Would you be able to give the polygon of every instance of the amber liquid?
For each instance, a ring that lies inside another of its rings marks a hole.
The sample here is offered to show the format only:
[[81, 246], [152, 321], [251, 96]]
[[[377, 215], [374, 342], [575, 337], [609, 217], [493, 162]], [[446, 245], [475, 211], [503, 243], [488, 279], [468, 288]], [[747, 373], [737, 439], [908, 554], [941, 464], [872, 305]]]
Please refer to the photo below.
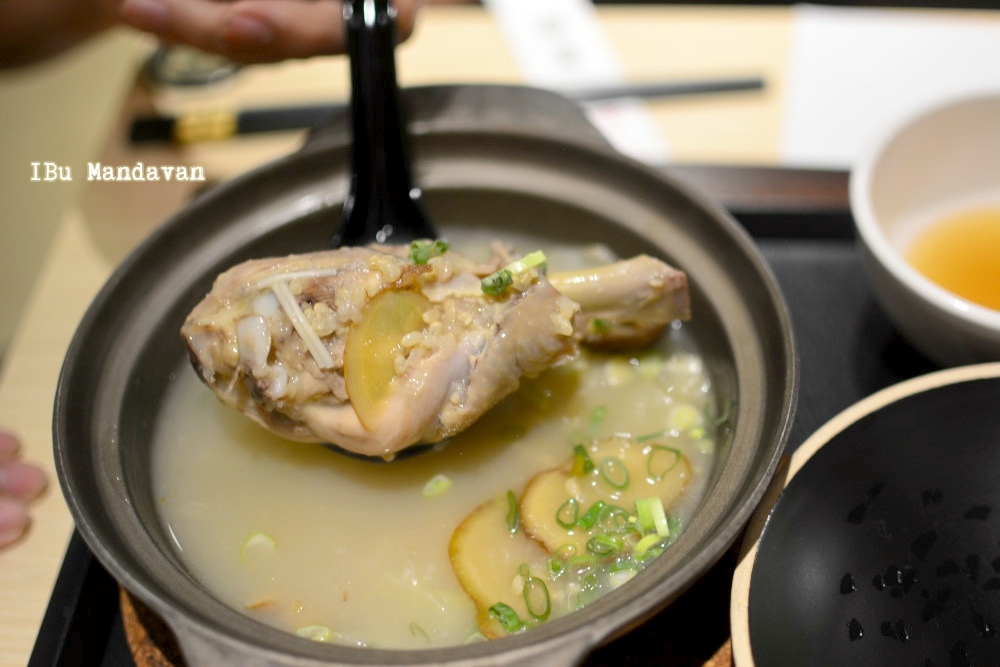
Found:
[[943, 288], [969, 301], [1000, 311], [1000, 207], [968, 209], [945, 217], [931, 225], [915, 238], [907, 250], [906, 257], [910, 264], [925, 276]]

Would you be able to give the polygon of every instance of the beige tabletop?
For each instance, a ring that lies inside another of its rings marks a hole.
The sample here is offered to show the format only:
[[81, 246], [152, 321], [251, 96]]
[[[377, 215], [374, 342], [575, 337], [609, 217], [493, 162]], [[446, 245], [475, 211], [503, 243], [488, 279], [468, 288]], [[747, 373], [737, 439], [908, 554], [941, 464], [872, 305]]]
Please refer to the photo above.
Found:
[[[61, 361], [79, 318], [109, 273], [132, 247], [192, 195], [193, 185], [180, 183], [106, 183], [86, 181], [87, 162], [130, 166], [136, 163], [203, 166], [210, 181], [223, 179], [296, 148], [303, 134], [293, 132], [178, 147], [133, 147], [123, 140], [128, 120], [137, 108], [173, 112], [229, 105], [257, 106], [343, 99], [347, 94], [347, 68], [344, 58], [334, 57], [247, 68], [230, 81], [206, 90], [180, 92], [148, 91], [139, 80], [139, 67], [155, 45], [136, 35], [118, 31], [62, 59], [31, 71], [0, 77], [0, 105], [8, 119], [0, 180], [7, 219], [0, 232], [4, 278], [0, 296], [13, 311], [25, 304], [11, 331], [0, 386], [0, 423], [22, 435], [27, 457], [45, 467], [53, 483], [47, 494], [33, 507], [34, 523], [26, 539], [0, 554], [0, 667], [24, 666], [30, 655], [73, 525], [56, 480], [51, 449], [51, 408]], [[678, 162], [773, 165], [777, 162], [785, 74], [790, 43], [791, 13], [787, 8], [662, 6], [600, 8], [599, 17], [632, 82], [760, 75], [768, 82], [764, 91], [648, 102], [648, 108]], [[422, 14], [415, 36], [398, 49], [397, 60], [401, 83], [523, 82], [513, 57], [489, 15], [480, 7], [430, 6]], [[31, 161], [57, 161], [72, 168], [73, 182], [29, 182]]]

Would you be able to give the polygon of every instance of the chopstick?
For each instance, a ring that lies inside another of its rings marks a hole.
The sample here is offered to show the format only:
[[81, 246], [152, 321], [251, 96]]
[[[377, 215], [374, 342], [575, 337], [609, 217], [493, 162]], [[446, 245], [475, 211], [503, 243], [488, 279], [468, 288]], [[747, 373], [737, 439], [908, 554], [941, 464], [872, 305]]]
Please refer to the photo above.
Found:
[[[225, 139], [240, 135], [304, 129], [321, 126], [345, 109], [345, 103], [245, 109], [236, 111], [223, 109], [193, 112], [177, 115], [160, 115], [138, 116], [130, 124], [129, 143], [176, 143], [185, 144]], [[628, 98], [654, 99], [757, 90], [764, 89], [765, 83], [761, 77], [735, 78], [626, 84], [584, 89], [561, 91], [564, 96], [579, 103], [596, 102]]]

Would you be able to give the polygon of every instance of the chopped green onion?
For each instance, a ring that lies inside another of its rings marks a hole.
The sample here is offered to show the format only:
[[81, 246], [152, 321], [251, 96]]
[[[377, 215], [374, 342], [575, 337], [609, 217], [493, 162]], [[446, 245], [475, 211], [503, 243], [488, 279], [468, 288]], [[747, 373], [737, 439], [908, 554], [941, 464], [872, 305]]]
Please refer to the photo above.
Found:
[[250, 559], [254, 553], [262, 553], [273, 552], [276, 546], [276, 541], [269, 535], [263, 532], [257, 531], [253, 533], [242, 543], [239, 556], [242, 561], [246, 561]]
[[506, 495], [508, 506], [508, 511], [506, 517], [506, 523], [509, 531], [513, 533], [517, 531], [520, 525], [520, 509], [518, 500], [513, 491], [509, 490]]
[[637, 558], [643, 559], [649, 552], [651, 548], [658, 544], [661, 538], [657, 534], [653, 533], [645, 536], [637, 543], [634, 549], [634, 553]]
[[610, 329], [611, 325], [607, 320], [599, 318], [591, 318], [589, 321], [590, 329], [595, 333], [601, 335], [607, 333]]
[[543, 622], [548, 619], [551, 612], [551, 604], [550, 595], [547, 587], [542, 579], [532, 576], [526, 577], [522, 593], [529, 614], [535, 619]]
[[661, 445], [654, 445], [650, 450], [647, 459], [647, 472], [650, 478], [655, 481], [660, 480], [678, 464], [682, 457], [681, 452], [677, 449]]
[[550, 579], [555, 579], [565, 572], [566, 568], [566, 563], [562, 560], [555, 556], [551, 556], [546, 563], [546, 567], [547, 573]]
[[684, 431], [699, 424], [701, 420], [701, 415], [693, 406], [683, 403], [674, 406], [669, 415], [668, 422], [671, 429], [680, 432]]
[[452, 480], [443, 474], [437, 474], [432, 477], [424, 486], [422, 490], [422, 496], [429, 498], [435, 498], [441, 496], [451, 488], [453, 484]]
[[577, 524], [584, 529], [588, 530], [594, 526], [598, 521], [602, 512], [606, 506], [605, 502], [601, 500], [597, 500], [579, 519]]
[[591, 472], [594, 468], [593, 462], [586, 449], [582, 444], [574, 445], [573, 463], [571, 472], [573, 476], [579, 477]]
[[602, 593], [597, 576], [592, 574], [584, 577], [580, 591], [576, 594], [576, 604], [578, 607], [584, 607], [598, 599]]
[[637, 519], [640, 530], [643, 534], [655, 534], [660, 538], [664, 538], [670, 535], [670, 531], [662, 501], [659, 497], [650, 497], [636, 500]]
[[571, 556], [566, 562], [568, 568], [575, 572], [580, 573], [588, 570], [596, 565], [596, 560], [592, 554], [586, 553]]
[[513, 284], [515, 278], [534, 268], [544, 267], [546, 260], [544, 253], [539, 250], [528, 254], [518, 260], [514, 261], [497, 271], [482, 279], [481, 284], [482, 291], [491, 296], [498, 296]]
[[556, 514], [556, 522], [565, 529], [570, 530], [576, 526], [578, 520], [579, 510], [579, 502], [574, 498], [570, 498], [561, 505]]
[[610, 564], [608, 570], [610, 574], [613, 574], [624, 571], [638, 571], [639, 567], [635, 560], [630, 557], [624, 556], [618, 558]]
[[693, 440], [701, 440], [706, 436], [706, 432], [704, 428], [700, 426], [696, 426], [691, 428], [687, 431], [687, 435]]
[[618, 490], [622, 490], [628, 487], [630, 480], [630, 476], [627, 468], [622, 460], [616, 457], [607, 457], [601, 461], [600, 468], [600, 475], [608, 485]]
[[600, 581], [596, 573], [589, 573], [581, 579], [581, 586], [584, 590], [591, 591], [597, 590], [600, 585]]
[[614, 556], [622, 552], [624, 542], [621, 537], [607, 534], [598, 534], [588, 540], [586, 547], [588, 552], [600, 558]]
[[413, 636], [419, 636], [430, 642], [430, 638], [424, 629], [416, 622], [412, 622], [409, 627], [410, 631]]
[[540, 250], [537, 250], [527, 254], [520, 259], [512, 262], [505, 267], [514, 274], [520, 274], [534, 268], [543, 267], [547, 261], [544, 252]]
[[576, 545], [567, 543], [560, 546], [553, 554], [553, 556], [565, 562], [575, 555], [576, 551]]
[[511, 272], [507, 269], [501, 269], [482, 279], [481, 284], [481, 288], [484, 293], [490, 296], [498, 296], [513, 284], [513, 277]]
[[409, 251], [409, 258], [414, 264], [421, 265], [425, 264], [432, 258], [441, 255], [449, 249], [449, 245], [446, 241], [437, 240], [433, 241], [429, 240], [412, 241]]
[[491, 617], [498, 621], [508, 634], [512, 634], [521, 630], [524, 626], [516, 611], [508, 605], [502, 602], [499, 602], [489, 607], [488, 612]]
[[630, 513], [618, 505], [609, 504], [601, 511], [598, 523], [599, 527], [606, 533], [611, 534], [622, 534], [627, 532], [631, 529], [632, 519]]
[[329, 627], [317, 625], [312, 625], [299, 628], [294, 632], [297, 636], [314, 641], [321, 642], [329, 641], [332, 637], [332, 633]]
[[732, 409], [734, 405], [733, 399], [730, 399], [725, 402], [723, 410], [721, 414], [717, 414], [717, 409], [715, 403], [707, 403], [704, 410], [707, 421], [716, 426], [720, 426], [730, 421]]

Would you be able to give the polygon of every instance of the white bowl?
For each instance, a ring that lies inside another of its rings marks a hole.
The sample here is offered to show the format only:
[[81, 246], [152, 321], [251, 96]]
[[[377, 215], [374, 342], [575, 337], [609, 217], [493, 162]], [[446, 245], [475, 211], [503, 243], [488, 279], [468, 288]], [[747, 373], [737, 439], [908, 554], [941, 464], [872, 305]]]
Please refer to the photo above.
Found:
[[920, 113], [896, 128], [859, 160], [850, 174], [850, 199], [864, 264], [879, 302], [907, 340], [930, 359], [943, 366], [1000, 360], [1000, 312], [959, 297], [926, 278], [907, 262], [903, 254], [914, 235], [946, 214], [984, 205], [1000, 207], [1000, 91], [962, 98]]

